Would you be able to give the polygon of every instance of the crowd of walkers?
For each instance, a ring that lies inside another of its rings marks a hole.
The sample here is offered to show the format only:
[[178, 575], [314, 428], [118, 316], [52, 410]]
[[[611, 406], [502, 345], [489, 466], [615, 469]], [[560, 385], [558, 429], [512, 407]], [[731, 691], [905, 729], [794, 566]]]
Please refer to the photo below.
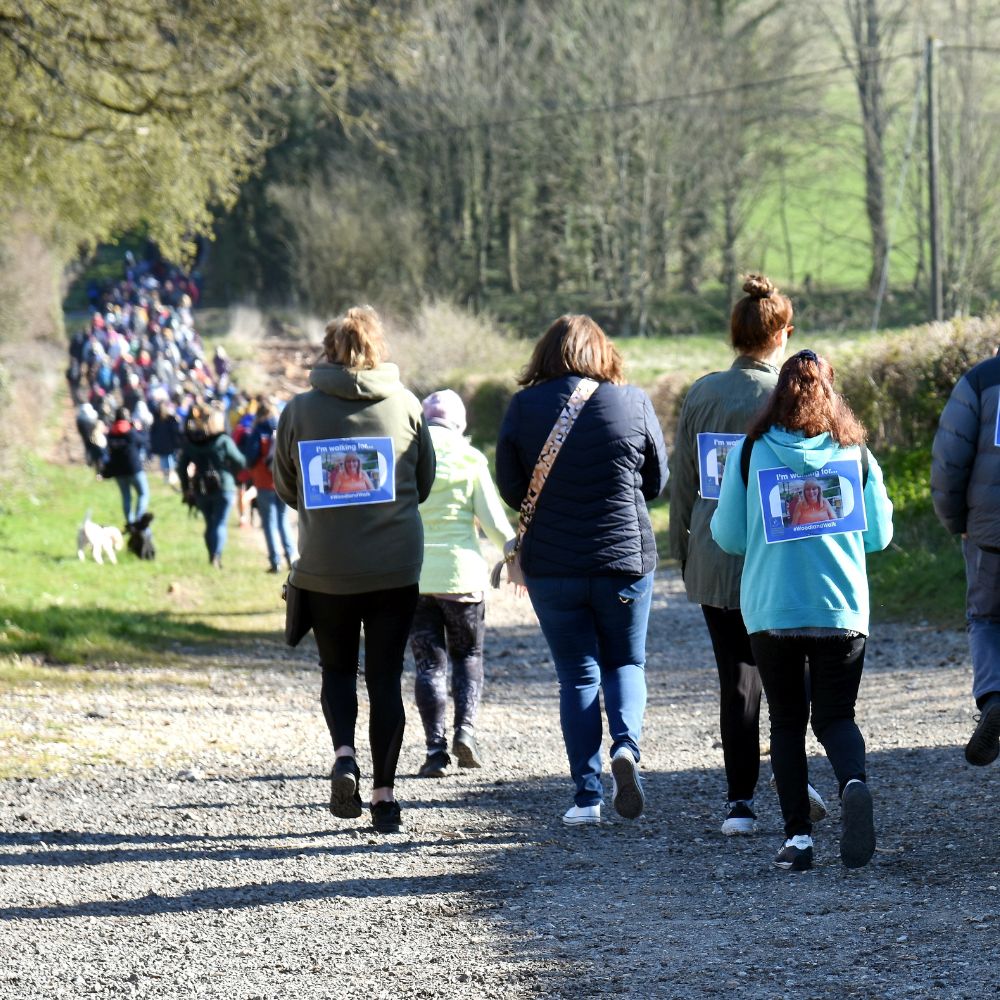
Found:
[[[73, 340], [71, 374], [89, 459], [119, 481], [126, 521], [140, 517], [149, 497], [142, 464], [152, 454], [204, 517], [208, 557], [218, 567], [241, 473], [255, 488], [273, 573], [285, 562], [289, 643], [313, 630], [322, 672], [320, 701], [333, 745], [330, 811], [345, 820], [364, 814], [356, 736], [362, 635], [371, 763], [370, 818], [376, 832], [397, 832], [404, 826], [394, 784], [405, 725], [401, 681], [407, 644], [416, 664], [416, 699], [425, 735], [424, 779], [484, 764], [476, 723], [482, 690], [486, 591], [504, 579], [526, 591], [555, 664], [561, 728], [575, 793], [561, 820], [571, 827], [601, 823], [606, 719], [612, 806], [629, 820], [643, 813], [642, 732], [646, 706], [645, 651], [657, 555], [648, 505], [668, 488], [667, 447], [648, 395], [624, 381], [622, 358], [600, 326], [587, 315], [562, 315], [538, 340], [499, 429], [495, 487], [484, 455], [467, 442], [465, 405], [450, 388], [417, 400], [390, 361], [381, 320], [371, 307], [359, 307], [330, 322], [307, 389], [279, 409], [266, 399], [240, 400], [223, 354], [206, 363], [191, 316], [190, 279], [148, 276], [132, 262], [133, 272], [102, 299], [88, 330]], [[813, 827], [829, 810], [809, 780], [805, 740], [810, 724], [836, 775], [840, 805], [839, 855], [847, 869], [866, 866], [876, 850], [876, 822], [863, 737], [855, 718], [870, 623], [866, 556], [891, 542], [893, 508], [864, 428], [836, 390], [832, 365], [809, 348], [786, 357], [794, 328], [792, 303], [764, 276], [750, 275], [730, 319], [733, 366], [697, 380], [685, 397], [670, 463], [670, 548], [679, 562], [689, 600], [701, 606], [718, 669], [720, 724], [727, 793], [720, 833], [733, 837], [757, 832], [761, 694], [769, 700], [771, 762], [786, 836], [773, 862], [784, 871], [805, 871], [813, 865]], [[1000, 359], [990, 359], [959, 380], [934, 444], [933, 503], [947, 529], [962, 536], [969, 577], [969, 625], [979, 720], [965, 752], [970, 764], [989, 764], [1000, 756], [1000, 509], [995, 498], [1000, 460]], [[492, 574], [478, 542], [482, 531], [504, 552]], [[288, 534], [287, 507], [298, 511], [298, 552]], [[520, 516], [512, 531], [500, 498]]]
[[150, 493], [146, 467], [155, 462], [163, 477], [203, 519], [206, 551], [212, 565], [221, 568], [230, 512], [239, 503], [241, 524], [250, 524], [252, 501], [259, 512], [268, 552], [269, 571], [277, 573], [282, 559], [289, 568], [294, 555], [286, 508], [275, 492], [270, 469], [278, 403], [263, 396], [251, 398], [233, 383], [231, 361], [221, 345], [208, 357], [195, 324], [195, 307], [202, 296], [199, 278], [170, 265], [152, 248], [141, 262], [128, 251], [121, 279], [102, 287], [92, 282], [88, 287], [91, 318], [70, 340], [67, 376], [86, 461], [102, 479], [113, 479], [119, 487], [126, 530], [140, 524], [148, 532]]

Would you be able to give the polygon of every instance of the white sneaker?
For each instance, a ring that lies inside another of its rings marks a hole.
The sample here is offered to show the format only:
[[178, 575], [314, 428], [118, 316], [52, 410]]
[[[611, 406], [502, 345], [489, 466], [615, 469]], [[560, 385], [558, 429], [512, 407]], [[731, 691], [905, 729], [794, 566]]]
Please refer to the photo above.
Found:
[[582, 807], [574, 805], [563, 815], [562, 819], [563, 823], [569, 826], [592, 825], [600, 824], [601, 820], [600, 815], [601, 805], [595, 805]]
[[[828, 817], [829, 813], [828, 809], [823, 799], [820, 794], [811, 784], [807, 784], [807, 794], [809, 799], [810, 811], [810, 822], [816, 823]], [[772, 772], [769, 784], [772, 789], [776, 789], [776, 781]]]
[[807, 787], [810, 809], [810, 821], [814, 823], [818, 822], [826, 818], [829, 814], [827, 807], [823, 799], [816, 789], [809, 783]]
[[637, 763], [630, 749], [623, 746], [616, 751], [611, 761], [611, 768], [613, 784], [612, 799], [616, 811], [625, 818], [634, 819], [641, 815], [644, 807], [644, 795]]

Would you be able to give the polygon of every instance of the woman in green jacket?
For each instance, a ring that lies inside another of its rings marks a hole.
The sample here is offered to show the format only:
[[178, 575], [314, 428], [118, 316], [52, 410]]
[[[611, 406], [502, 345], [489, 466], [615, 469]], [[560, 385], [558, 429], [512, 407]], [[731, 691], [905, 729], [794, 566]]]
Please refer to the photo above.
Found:
[[236, 485], [234, 473], [246, 467], [246, 460], [230, 436], [224, 432], [225, 420], [223, 413], [219, 408], [194, 407], [185, 428], [186, 440], [182, 450], [178, 471], [184, 502], [199, 509], [205, 520], [204, 538], [210, 562], [218, 569], [222, 569], [222, 553], [226, 542], [228, 518], [235, 501]]
[[[327, 325], [323, 357], [310, 372], [311, 389], [294, 397], [283, 410], [277, 429], [273, 472], [276, 494], [298, 513], [300, 555], [291, 572], [290, 583], [300, 589], [316, 639], [323, 674], [321, 702], [336, 756], [331, 781], [330, 811], [339, 818], [358, 818], [363, 812], [355, 740], [358, 710], [357, 685], [361, 631], [365, 636], [365, 679], [369, 700], [369, 736], [372, 759], [371, 819], [376, 832], [399, 832], [403, 819], [393, 791], [405, 720], [401, 691], [403, 659], [417, 599], [424, 540], [417, 506], [428, 497], [435, 471], [434, 450], [418, 399], [401, 384], [397, 365], [388, 363], [381, 322], [371, 307], [354, 308]], [[347, 494], [330, 491], [330, 471], [343, 466], [349, 456], [359, 459], [368, 481]]]
[[425, 730], [427, 756], [418, 774], [423, 777], [441, 777], [451, 764], [446, 736], [447, 668], [450, 657], [455, 706], [452, 751], [461, 767], [481, 767], [482, 757], [474, 731], [483, 684], [484, 594], [489, 570], [479, 548], [477, 524], [500, 549], [514, 535], [490, 475], [486, 457], [463, 437], [466, 426], [465, 405], [454, 391], [447, 389], [430, 394], [422, 403], [436, 454], [437, 470], [434, 486], [420, 513], [424, 527], [424, 556], [418, 604], [409, 641], [416, 665], [416, 700]]
[[[728, 452], [742, 437], [750, 421], [772, 393], [792, 327], [793, 305], [764, 275], [749, 275], [742, 289], [747, 294], [733, 307], [730, 326], [731, 342], [737, 356], [728, 370], [707, 374], [692, 385], [682, 406], [671, 463], [670, 538], [671, 555], [680, 561], [688, 599], [701, 605], [713, 648], [720, 682], [720, 726], [727, 785], [727, 807], [721, 831], [726, 836], [752, 834], [757, 830], [753, 801], [759, 774], [759, 715], [762, 688], [739, 605], [743, 559], [723, 552], [711, 537], [710, 523], [718, 502], [722, 474]], [[827, 814], [821, 797], [809, 786], [814, 820]]]

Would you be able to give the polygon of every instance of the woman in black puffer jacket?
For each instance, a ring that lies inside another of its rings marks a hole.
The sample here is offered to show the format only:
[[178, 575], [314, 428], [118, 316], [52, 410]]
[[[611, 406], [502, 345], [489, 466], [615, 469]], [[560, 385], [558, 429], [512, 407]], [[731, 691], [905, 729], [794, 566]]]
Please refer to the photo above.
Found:
[[129, 409], [120, 406], [116, 411], [114, 421], [107, 434], [107, 457], [101, 471], [103, 478], [114, 478], [120, 490], [124, 517], [127, 525], [138, 521], [147, 510], [149, 501], [149, 486], [143, 466], [142, 452], [146, 445], [146, 438], [131, 421]]
[[644, 801], [638, 770], [640, 736], [646, 698], [645, 640], [656, 560], [655, 542], [646, 503], [659, 495], [667, 482], [667, 458], [662, 433], [647, 394], [623, 383], [621, 355], [592, 318], [580, 315], [559, 318], [539, 341], [519, 382], [525, 388], [512, 398], [501, 428], [496, 455], [498, 488], [507, 505], [519, 509], [542, 447], [578, 383], [585, 377], [600, 383], [571, 428], [539, 496], [534, 518], [520, 548], [520, 560], [530, 597], [554, 659], [560, 686], [560, 717], [572, 775], [576, 784], [575, 805], [562, 817], [569, 826], [600, 822], [602, 727], [599, 694], [602, 687], [612, 744], [613, 802], [618, 813], [631, 818], [640, 815]]

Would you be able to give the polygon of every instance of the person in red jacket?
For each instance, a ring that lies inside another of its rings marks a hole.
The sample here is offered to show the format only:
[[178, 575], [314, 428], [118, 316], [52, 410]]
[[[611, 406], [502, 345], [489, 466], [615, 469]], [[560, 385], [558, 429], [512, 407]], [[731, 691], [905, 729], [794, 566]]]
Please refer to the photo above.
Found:
[[274, 438], [277, 423], [269, 402], [263, 400], [258, 403], [255, 422], [251, 430], [241, 441], [240, 446], [247, 460], [251, 482], [256, 491], [256, 500], [267, 547], [270, 573], [278, 573], [281, 552], [283, 552], [287, 567], [291, 569], [293, 548], [288, 521], [287, 506], [276, 493], [272, 471]]

